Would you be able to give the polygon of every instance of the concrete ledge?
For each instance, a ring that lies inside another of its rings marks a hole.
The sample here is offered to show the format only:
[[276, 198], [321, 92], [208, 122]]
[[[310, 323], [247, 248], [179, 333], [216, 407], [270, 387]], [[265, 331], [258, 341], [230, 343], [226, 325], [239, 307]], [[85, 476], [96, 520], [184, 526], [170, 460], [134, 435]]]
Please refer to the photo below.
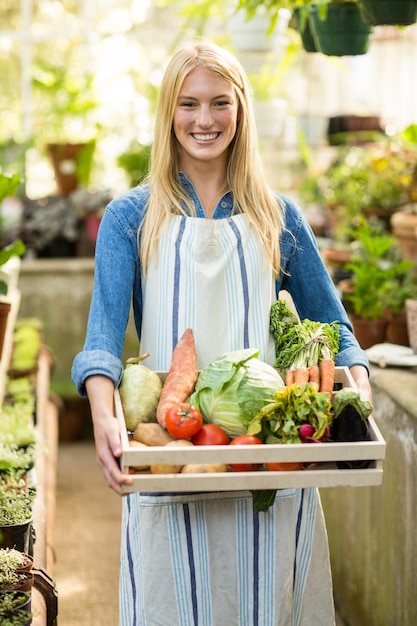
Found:
[[[55, 362], [52, 374], [52, 387], [63, 395], [76, 394], [70, 380], [72, 362], [75, 356], [83, 348], [94, 278], [94, 258], [89, 258], [48, 259], [24, 260], [21, 265], [19, 280], [19, 288], [21, 292], [21, 304], [18, 318], [33, 317], [39, 318], [44, 323], [44, 342], [51, 350], [54, 356]], [[128, 324], [125, 348], [126, 357], [138, 355], [138, 344], [132, 320]], [[68, 393], [60, 391], [68, 388]]]
[[387, 369], [372, 368], [371, 375], [376, 421], [387, 443], [382, 486], [357, 488], [323, 489], [321, 493], [328, 529], [336, 605], [341, 616], [349, 626], [377, 626], [392, 624], [404, 626], [414, 626], [417, 622], [416, 574], [417, 570], [417, 543], [415, 539], [414, 525], [417, 513], [417, 370]]

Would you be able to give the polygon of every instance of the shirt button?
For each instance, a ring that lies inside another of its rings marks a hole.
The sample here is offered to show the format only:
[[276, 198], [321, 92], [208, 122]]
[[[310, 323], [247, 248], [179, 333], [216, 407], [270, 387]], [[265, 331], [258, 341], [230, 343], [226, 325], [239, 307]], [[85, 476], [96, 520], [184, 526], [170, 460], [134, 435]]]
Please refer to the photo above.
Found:
[[226, 201], [222, 201], [221, 203], [221, 207], [224, 208], [228, 207], [227, 206], [227, 202]]

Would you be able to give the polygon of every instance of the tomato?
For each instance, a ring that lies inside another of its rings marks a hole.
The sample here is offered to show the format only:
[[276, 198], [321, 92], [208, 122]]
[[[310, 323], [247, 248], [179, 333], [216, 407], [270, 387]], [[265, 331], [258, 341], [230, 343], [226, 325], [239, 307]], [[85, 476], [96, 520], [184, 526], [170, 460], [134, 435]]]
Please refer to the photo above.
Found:
[[[266, 466], [269, 471], [292, 471], [301, 470], [303, 466], [303, 462], [266, 462]], [[279, 442], [273, 445], [279, 445]]]
[[200, 430], [192, 438], [192, 442], [196, 445], [226, 445], [230, 443], [230, 439], [228, 435], [225, 430], [218, 426], [214, 424], [204, 424]]
[[[230, 442], [230, 445], [248, 445], [259, 444], [263, 445], [263, 443], [260, 439], [255, 436], [249, 435], [242, 435], [237, 437]], [[240, 464], [230, 464], [230, 468], [234, 471], [240, 472], [249, 471], [255, 471], [259, 470], [262, 466], [262, 464], [246, 463]]]
[[193, 405], [189, 403], [180, 403], [170, 408], [166, 413], [166, 429], [175, 439], [189, 439], [195, 435], [201, 428], [203, 424], [203, 419], [199, 410]]

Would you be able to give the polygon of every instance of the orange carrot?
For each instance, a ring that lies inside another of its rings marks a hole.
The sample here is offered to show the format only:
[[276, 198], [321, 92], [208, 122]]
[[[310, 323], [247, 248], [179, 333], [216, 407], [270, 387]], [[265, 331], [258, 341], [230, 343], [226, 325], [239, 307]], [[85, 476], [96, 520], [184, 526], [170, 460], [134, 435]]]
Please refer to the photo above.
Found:
[[183, 334], [173, 351], [171, 365], [161, 393], [156, 413], [158, 423], [165, 427], [165, 418], [167, 410], [178, 403], [185, 402], [193, 391], [198, 377], [198, 361], [192, 329], [188, 328]]
[[286, 386], [290, 387], [293, 383], [294, 385], [294, 370], [292, 369], [288, 369], [286, 372]]
[[332, 393], [334, 384], [335, 368], [335, 364], [333, 360], [328, 358], [324, 358], [320, 363], [320, 391]]
[[309, 372], [308, 367], [302, 366], [300, 366], [295, 369], [294, 376], [294, 383], [299, 385], [303, 385], [308, 383], [309, 381]]
[[320, 373], [319, 366], [317, 365], [312, 365], [310, 366], [309, 367], [309, 382], [312, 383], [316, 384], [320, 387]]

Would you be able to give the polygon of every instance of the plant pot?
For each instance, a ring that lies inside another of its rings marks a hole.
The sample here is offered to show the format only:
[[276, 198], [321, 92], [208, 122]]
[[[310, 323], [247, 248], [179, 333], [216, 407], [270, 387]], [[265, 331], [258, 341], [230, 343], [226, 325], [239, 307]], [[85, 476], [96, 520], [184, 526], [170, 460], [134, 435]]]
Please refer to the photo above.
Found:
[[18, 591], [27, 592], [31, 592], [34, 582], [34, 574], [31, 572], [23, 572], [19, 574], [19, 582], [17, 582], [13, 585], [4, 585], [0, 586], [0, 592]]
[[398, 313], [394, 318], [390, 319], [387, 326], [386, 335], [387, 341], [394, 344], [399, 345], [410, 346], [409, 339], [407, 321], [406, 314], [405, 310]]
[[380, 343], [384, 343], [386, 339], [386, 332], [388, 324], [388, 319], [384, 318], [381, 318], [373, 320], [368, 320], [354, 316], [350, 316], [354, 331], [354, 334], [362, 349], [366, 350], [372, 346]]
[[85, 143], [52, 143], [47, 145], [47, 151], [51, 161], [54, 172], [58, 192], [66, 197], [76, 190], [80, 184], [87, 184], [91, 169], [94, 150], [95, 146], [94, 142], [89, 142]]
[[417, 300], [409, 299], [406, 302], [406, 315], [408, 332], [409, 340], [409, 344], [413, 350], [413, 352], [417, 354]]
[[24, 611], [27, 613], [31, 613], [31, 593], [22, 591], [8, 591], [1, 594], [0, 603], [0, 613], [3, 608], [9, 617], [10, 614], [14, 615], [17, 611]]
[[360, 0], [359, 4], [365, 20], [371, 25], [402, 25], [407, 26], [415, 23], [417, 19], [417, 0]]
[[327, 16], [321, 20], [318, 7], [313, 5], [310, 9], [310, 25], [312, 29], [314, 40], [319, 51], [328, 56], [343, 56], [347, 55], [352, 56], [365, 54], [369, 47], [372, 28], [364, 19], [359, 7], [356, 3], [347, 3], [341, 4], [327, 4]]
[[417, 264], [417, 214], [409, 213], [405, 211], [398, 211], [391, 215], [390, 222], [390, 226], [393, 234], [396, 238], [404, 258], [412, 261]]
[[5, 548], [13, 548], [22, 552], [30, 554], [30, 543], [32, 531], [32, 519], [23, 523], [3, 526], [0, 526], [0, 547]]
[[0, 357], [1, 359], [5, 337], [7, 326], [8, 319], [11, 308], [11, 304], [7, 302], [0, 302]]
[[300, 35], [303, 47], [304, 50], [309, 53], [314, 53], [318, 52], [318, 50], [314, 37], [308, 16], [304, 19], [301, 15], [300, 7], [295, 7], [293, 15], [293, 21], [295, 30], [297, 30]]

